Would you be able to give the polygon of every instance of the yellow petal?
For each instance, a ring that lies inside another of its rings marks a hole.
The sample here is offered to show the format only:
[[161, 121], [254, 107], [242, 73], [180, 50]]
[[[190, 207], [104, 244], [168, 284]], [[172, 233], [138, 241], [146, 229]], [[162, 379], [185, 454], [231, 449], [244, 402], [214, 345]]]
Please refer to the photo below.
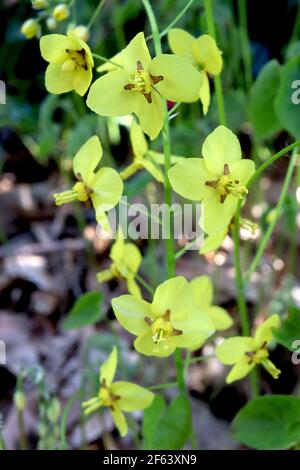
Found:
[[52, 34], [44, 36], [40, 39], [40, 48], [42, 57], [47, 61], [53, 63], [60, 59], [63, 53], [64, 54], [66, 49], [76, 49], [78, 42], [77, 44], [76, 40], [68, 36], [59, 34]]
[[89, 87], [91, 83], [93, 75], [91, 70], [93, 69], [89, 68], [85, 70], [81, 68], [76, 70], [75, 69], [74, 78], [74, 89], [81, 97], [85, 94]]
[[251, 337], [233, 337], [228, 339], [227, 339], [219, 345], [217, 346], [215, 351], [218, 358], [223, 364], [233, 364], [239, 361], [244, 357], [246, 352], [250, 352], [255, 350], [255, 340]]
[[139, 287], [134, 278], [135, 277], [128, 277], [127, 280], [127, 288], [129, 293], [135, 297], [141, 299], [142, 297], [141, 291]]
[[152, 103], [148, 103], [145, 97], [141, 93], [132, 91], [127, 92], [134, 95], [135, 99], [135, 109], [134, 111], [138, 118], [142, 129], [150, 138], [152, 140], [156, 138], [162, 129], [164, 122], [164, 108], [162, 100], [160, 96], [154, 91], [152, 91]]
[[202, 210], [199, 225], [206, 233], [214, 235], [215, 234], [222, 234], [228, 231], [228, 227], [235, 213], [238, 203], [238, 199], [232, 195], [228, 195], [223, 203], [220, 202], [220, 196], [217, 191], [211, 190], [211, 194], [205, 197], [202, 204]]
[[107, 116], [122, 116], [130, 114], [135, 110], [135, 100], [138, 93], [130, 90], [124, 90], [124, 86], [129, 83], [129, 75], [127, 71], [121, 69], [113, 72], [110, 72], [96, 80], [90, 88], [87, 100], [87, 105], [91, 110], [100, 115]]
[[258, 348], [260, 348], [264, 343], [268, 343], [272, 340], [273, 336], [273, 329], [278, 328], [280, 324], [280, 319], [279, 315], [276, 314], [271, 316], [260, 325], [257, 329], [255, 333], [255, 341]]
[[231, 165], [230, 166], [230, 172], [233, 178], [234, 179], [238, 180], [240, 185], [246, 185], [252, 175], [254, 174], [255, 170], [255, 163], [251, 160], [247, 159], [243, 159], [235, 162]]
[[141, 159], [145, 156], [148, 150], [148, 144], [145, 138], [143, 131], [142, 131], [140, 126], [134, 121], [133, 122], [130, 129], [130, 134], [131, 146], [132, 144], [134, 154], [136, 158]]
[[182, 29], [178, 28], [174, 28], [168, 31], [168, 40], [170, 48], [174, 54], [184, 57], [192, 63], [195, 63], [194, 49], [194, 45], [196, 40], [192, 35]]
[[207, 114], [210, 103], [210, 87], [209, 80], [207, 75], [205, 71], [201, 72], [202, 84], [199, 91], [199, 95], [203, 108], [203, 114], [205, 115]]
[[140, 32], [133, 38], [127, 46], [122, 52], [122, 64], [126, 70], [127, 70], [131, 73], [135, 73], [137, 69], [137, 62], [140, 61], [144, 69], [147, 70], [149, 65], [151, 61], [151, 57], [145, 40], [144, 33]]
[[212, 180], [212, 175], [207, 172], [203, 159], [197, 158], [189, 158], [177, 163], [167, 172], [171, 183], [171, 185], [175, 192], [188, 199], [196, 201], [202, 200], [211, 190], [205, 183], [208, 181]]
[[115, 242], [112, 246], [111, 250], [110, 251], [110, 258], [116, 263], [123, 260], [124, 253], [125, 243], [123, 232], [121, 226], [119, 225], [117, 233], [117, 237]]
[[132, 334], [137, 335], [142, 334], [148, 331], [149, 327], [144, 318], [151, 318], [151, 305], [147, 302], [143, 300], [138, 299], [131, 295], [123, 295], [113, 299], [112, 302], [112, 307], [117, 319], [123, 328], [130, 332]]
[[98, 137], [95, 135], [90, 138], [85, 143], [79, 150], [75, 156], [73, 160], [73, 170], [76, 178], [83, 180], [85, 184], [89, 187], [94, 176], [94, 171], [101, 159], [103, 153], [101, 143]]
[[98, 282], [104, 282], [112, 280], [114, 277], [114, 275], [111, 269], [107, 269], [97, 273], [96, 277]]
[[213, 298], [213, 286], [211, 281], [209, 277], [205, 275], [194, 278], [190, 283], [190, 285], [192, 290], [195, 303], [196, 306], [200, 306], [204, 308], [210, 306], [212, 302]]
[[123, 181], [125, 181], [135, 174], [140, 170], [143, 168], [141, 164], [133, 162], [129, 165], [123, 170], [119, 173]]
[[202, 152], [207, 170], [211, 173], [220, 176], [224, 174], [224, 164], [228, 164], [229, 166], [235, 162], [241, 159], [241, 149], [239, 141], [233, 132], [225, 126], [218, 126], [206, 139], [202, 148]]
[[105, 232], [110, 232], [111, 229], [108, 217], [106, 213], [101, 209], [101, 205], [100, 208], [97, 210], [96, 208], [96, 212], [95, 216], [98, 223]]
[[181, 57], [169, 54], [161, 54], [154, 58], [149, 67], [149, 72], [155, 76], [163, 75], [163, 79], [155, 85], [155, 87], [159, 93], [167, 99], [176, 102], [193, 102], [199, 100], [199, 92], [201, 85], [201, 76], [194, 66], [190, 64], [187, 60]]
[[101, 168], [94, 176], [91, 182], [91, 188], [93, 192], [91, 196], [94, 208], [97, 210], [106, 212], [112, 209], [119, 201], [123, 191], [123, 183], [117, 171], [111, 168]]
[[71, 72], [66, 72], [62, 71], [60, 64], [50, 63], [46, 69], [45, 80], [45, 85], [48, 92], [55, 94], [59, 94], [68, 92], [74, 89], [74, 72], [70, 71]]
[[215, 233], [209, 235], [205, 238], [200, 250], [199, 254], [203, 255], [204, 254], [217, 250], [222, 244], [227, 233], [228, 229], [227, 225], [225, 229], [223, 232]]
[[176, 313], [180, 313], [186, 312], [192, 300], [189, 295], [190, 293], [189, 289], [189, 285], [185, 278], [181, 276], [177, 276], [166, 281], [159, 285], [156, 290], [153, 298], [152, 309], [152, 316], [159, 317], [165, 314], [167, 310], [170, 310], [173, 317]]
[[226, 377], [226, 383], [229, 384], [235, 381], [239, 380], [243, 378], [250, 373], [251, 370], [255, 367], [255, 363], [253, 363], [249, 364], [249, 359], [248, 361], [247, 357], [243, 357], [239, 362], [237, 362]]
[[128, 428], [125, 416], [124, 415], [119, 408], [118, 405], [115, 405], [113, 410], [111, 410], [112, 416], [115, 424], [121, 436], [122, 437], [126, 436], [126, 435], [128, 432]]
[[190, 309], [185, 315], [180, 316], [176, 314], [170, 317], [174, 328], [182, 331], [182, 334], [174, 337], [175, 342], [177, 347], [182, 347], [190, 349], [197, 349], [203, 341], [213, 334], [215, 330], [214, 326], [210, 318], [204, 310], [200, 311], [196, 307]]
[[161, 170], [153, 162], [148, 160], [146, 156], [143, 161], [142, 163], [144, 168], [152, 175], [154, 179], [161, 183], [165, 182], [164, 181], [164, 176]]
[[118, 356], [117, 355], [117, 350], [115, 346], [114, 346], [112, 351], [108, 358], [103, 364], [100, 368], [100, 373], [99, 380], [101, 385], [104, 379], [105, 381], [106, 386], [110, 386], [112, 382], [116, 372]]
[[205, 71], [210, 74], [215, 75], [220, 75], [222, 68], [222, 57], [221, 52], [218, 48], [214, 39], [210, 36], [206, 34], [196, 39], [194, 46], [194, 52], [197, 62], [203, 66]]
[[134, 342], [134, 346], [136, 351], [147, 356], [163, 357], [167, 357], [174, 353], [176, 348], [176, 344], [175, 337], [171, 337], [167, 338], [165, 342], [161, 342], [157, 344], [154, 343], [152, 337], [150, 328], [148, 333], [140, 335]]
[[111, 392], [116, 395], [121, 397], [118, 401], [118, 407], [122, 410], [126, 412], [130, 412], [138, 410], [142, 410], [148, 407], [152, 402], [154, 398], [154, 394], [150, 391], [138, 385], [132, 383], [119, 381], [112, 384], [111, 388]]
[[126, 243], [124, 247], [123, 259], [122, 261], [126, 267], [130, 270], [131, 274], [136, 274], [139, 269], [140, 266], [142, 261], [142, 256], [140, 251], [137, 246], [132, 243]]
[[233, 321], [231, 317], [226, 310], [220, 307], [216, 306], [210, 306], [207, 312], [212, 321], [214, 326], [216, 330], [225, 330], [231, 327], [233, 323]]

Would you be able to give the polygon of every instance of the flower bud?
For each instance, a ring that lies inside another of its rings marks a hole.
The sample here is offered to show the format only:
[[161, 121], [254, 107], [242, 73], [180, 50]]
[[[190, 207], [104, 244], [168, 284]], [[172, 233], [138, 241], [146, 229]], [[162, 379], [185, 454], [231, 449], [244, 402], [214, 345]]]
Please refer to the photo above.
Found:
[[70, 11], [67, 5], [65, 4], [58, 4], [54, 9], [52, 14], [55, 20], [60, 21], [62, 21], [69, 17], [70, 13]]
[[70, 32], [76, 37], [86, 42], [89, 39], [90, 35], [89, 31], [87, 27], [83, 25], [78, 25], [78, 26], [71, 28], [70, 27]]
[[29, 19], [25, 21], [21, 27], [21, 32], [25, 37], [27, 39], [31, 39], [40, 34], [40, 26], [38, 22], [33, 19]]
[[24, 410], [26, 406], [26, 398], [23, 392], [19, 390], [17, 390], [14, 394], [14, 402], [16, 407], [18, 411], [24, 411]]
[[48, 1], [46, 0], [32, 0], [32, 7], [37, 10], [39, 10], [44, 9], [48, 7]]
[[57, 27], [57, 23], [53, 17], [48, 17], [46, 21], [47, 28], [52, 31], [53, 29], [54, 31]]

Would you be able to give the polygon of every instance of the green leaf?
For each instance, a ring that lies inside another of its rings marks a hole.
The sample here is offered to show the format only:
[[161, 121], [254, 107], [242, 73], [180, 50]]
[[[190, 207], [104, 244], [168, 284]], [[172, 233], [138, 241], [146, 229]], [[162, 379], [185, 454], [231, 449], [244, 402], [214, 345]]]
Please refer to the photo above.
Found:
[[157, 450], [178, 450], [182, 449], [190, 435], [191, 431], [191, 412], [189, 400], [185, 395], [179, 395], [174, 399], [169, 407], [165, 410], [165, 404], [163, 398], [155, 399], [149, 410], [145, 410], [144, 427], [146, 449]]
[[62, 327], [66, 330], [79, 328], [96, 323], [98, 321], [103, 318], [103, 312], [101, 308], [101, 304], [103, 296], [101, 292], [92, 291], [84, 294], [77, 299], [74, 305], [69, 313], [63, 322]]
[[276, 450], [289, 449], [300, 441], [300, 399], [296, 397], [284, 395], [268, 395], [253, 399], [244, 407], [236, 415], [232, 424], [233, 428], [234, 438], [238, 441], [252, 448], [260, 450]]
[[159, 420], [160, 420], [166, 409], [166, 404], [163, 395], [156, 395], [150, 407], [147, 408], [144, 413], [143, 424], [143, 436], [144, 440], [143, 444], [143, 448], [147, 450], [151, 450], [152, 437], [153, 437], [158, 427]]
[[295, 81], [299, 81], [300, 75], [300, 56], [291, 59], [281, 68], [281, 77], [279, 89], [275, 101], [275, 108], [280, 121], [283, 127], [295, 137], [300, 139], [300, 129], [299, 125], [300, 119], [300, 104], [296, 104], [296, 102], [299, 98], [299, 85], [296, 89], [291, 87]]
[[295, 351], [297, 344], [295, 347], [295, 341], [300, 341], [300, 309], [296, 307], [292, 307], [289, 311], [288, 317], [283, 321], [280, 327], [276, 330], [274, 330], [273, 334], [276, 340], [291, 351]]
[[250, 118], [255, 130], [255, 132], [258, 138], [266, 138], [270, 136], [281, 129], [281, 124], [276, 113], [274, 103], [280, 81], [280, 66], [277, 60], [272, 60], [265, 65], [260, 72], [251, 90], [250, 109]]

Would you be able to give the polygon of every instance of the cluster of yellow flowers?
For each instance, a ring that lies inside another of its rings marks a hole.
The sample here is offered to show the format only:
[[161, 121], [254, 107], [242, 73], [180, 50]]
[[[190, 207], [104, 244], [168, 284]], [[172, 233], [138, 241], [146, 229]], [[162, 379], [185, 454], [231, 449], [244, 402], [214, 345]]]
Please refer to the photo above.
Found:
[[[37, 16], [34, 18], [30, 18], [23, 23], [21, 27], [21, 32], [26, 39], [30, 39], [41, 36], [41, 28], [40, 24], [42, 20], [45, 20], [46, 25], [49, 30], [52, 31], [57, 29], [59, 23], [68, 19], [70, 15], [70, 8], [64, 3], [52, 5], [53, 1], [49, 0], [31, 0], [32, 8], [37, 12]], [[76, 25], [71, 22], [68, 26], [68, 31], [72, 32], [74, 36], [85, 41], [88, 40], [90, 35], [87, 27], [83, 25]]]
[[[144, 133], [154, 140], [161, 131], [166, 117], [165, 99], [174, 102], [194, 102], [200, 99], [206, 115], [210, 101], [209, 75], [219, 75], [222, 68], [222, 56], [213, 38], [207, 35], [196, 38], [178, 28], [168, 31], [169, 46], [175, 54], [159, 54], [152, 60], [143, 33], [137, 34], [127, 47], [98, 69], [103, 75], [92, 84], [94, 63], [92, 53], [87, 43], [70, 31], [67, 35], [53, 34], [41, 38], [40, 47], [43, 58], [49, 62], [45, 78], [46, 87], [49, 92], [59, 94], [73, 90], [82, 96], [88, 91], [87, 106], [101, 116], [119, 116], [134, 114], [140, 123], [133, 120], [130, 135], [133, 151], [133, 162], [120, 174], [112, 168], [97, 168], [102, 156], [102, 148], [98, 136], [92, 136], [74, 156], [73, 169], [77, 181], [70, 190], [54, 195], [56, 204], [60, 205], [76, 200], [84, 202], [90, 199], [95, 210], [96, 219], [107, 230], [109, 226], [106, 213], [118, 203], [123, 191], [123, 181], [141, 169], [145, 169], [160, 183], [164, 183], [166, 177], [160, 167], [163, 162], [163, 155], [150, 149]], [[189, 282], [182, 276], [173, 277], [157, 287], [151, 303], [143, 300], [136, 278], [142, 259], [140, 251], [134, 244], [125, 242], [120, 228], [117, 239], [110, 251], [111, 267], [97, 275], [100, 283], [116, 277], [126, 281], [129, 294], [112, 299], [112, 306], [116, 317], [122, 327], [135, 336], [134, 347], [138, 352], [147, 356], [168, 357], [179, 347], [192, 351], [199, 349], [216, 330], [226, 330], [232, 326], [232, 319], [225, 310], [213, 304], [213, 288], [211, 280], [206, 276], [198, 277]], [[191, 201], [202, 201], [203, 211], [199, 224], [207, 236], [200, 253], [214, 250], [222, 243], [236, 211], [239, 200], [244, 200], [247, 194], [247, 182], [256, 169], [252, 160], [242, 159], [240, 143], [235, 135], [226, 127], [220, 125], [206, 139], [203, 145], [201, 158], [184, 158], [172, 155], [168, 177], [175, 192]], [[100, 370], [100, 388], [98, 396], [84, 403], [85, 412], [89, 413], [103, 406], [109, 407], [121, 435], [127, 434], [127, 425], [122, 411], [132, 411], [149, 406], [153, 399], [152, 393], [134, 384], [113, 381], [117, 365], [117, 352], [115, 348]], [[217, 357], [225, 364], [235, 364], [227, 378], [227, 383], [242, 378], [257, 364], [262, 364], [276, 379], [280, 372], [269, 360], [267, 347], [272, 338], [272, 329], [279, 325], [279, 316], [273, 315], [257, 329], [255, 337], [239, 337], [227, 339], [216, 348]]]

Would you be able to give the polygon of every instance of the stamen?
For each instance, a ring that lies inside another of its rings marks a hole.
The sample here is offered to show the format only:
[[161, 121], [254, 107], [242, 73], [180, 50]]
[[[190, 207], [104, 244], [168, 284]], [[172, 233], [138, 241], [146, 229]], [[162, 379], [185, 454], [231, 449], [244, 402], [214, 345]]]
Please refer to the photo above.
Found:
[[230, 173], [228, 164], [224, 164], [224, 175], [229, 175]]

